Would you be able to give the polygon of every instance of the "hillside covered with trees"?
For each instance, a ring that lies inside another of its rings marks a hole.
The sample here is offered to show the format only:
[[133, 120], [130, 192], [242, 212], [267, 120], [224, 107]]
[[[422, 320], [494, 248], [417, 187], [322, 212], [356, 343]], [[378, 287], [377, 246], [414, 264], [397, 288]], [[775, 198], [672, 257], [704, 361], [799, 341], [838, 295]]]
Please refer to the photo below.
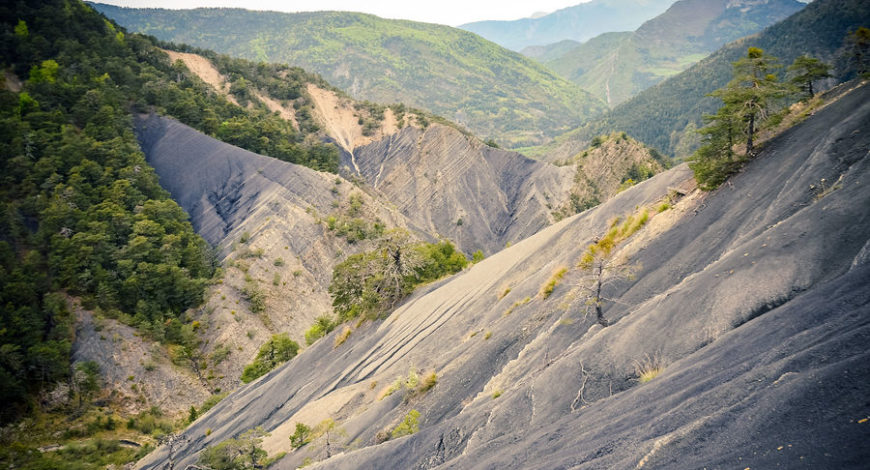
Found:
[[129, 9], [94, 3], [97, 9], [128, 29], [155, 36], [163, 40], [187, 44], [257, 61], [289, 63], [316, 72], [355, 98], [384, 103], [399, 102], [436, 113], [467, 128], [482, 138], [493, 138], [503, 146], [511, 147], [541, 143], [604, 110], [603, 104], [575, 85], [563, 79], [536, 62], [465, 31], [440, 25], [385, 19], [366, 14], [345, 12], [282, 13], [224, 9], [169, 10], [153, 9]]
[[[580, 128], [557, 138], [554, 145], [536, 152], [543, 153], [563, 147], [576, 151], [577, 143], [588, 143], [594, 136], [615, 131], [623, 131], [643, 142], [669, 155], [683, 158], [691, 154], [699, 144], [696, 130], [704, 126], [703, 115], [715, 113], [721, 102], [708, 94], [726, 85], [731, 77], [731, 64], [745, 55], [748, 47], [756, 47], [779, 59], [782, 64], [790, 64], [800, 55], [807, 55], [834, 65], [832, 72], [839, 80], [851, 78], [855, 73], [844, 58], [849, 54], [846, 38], [849, 33], [870, 24], [870, 7], [866, 2], [854, 0], [819, 0], [811, 3], [795, 14], [753, 36], [740, 39], [723, 47], [683, 72], [638, 94], [599, 119], [591, 120]], [[786, 69], [782, 68], [774, 71], [781, 78], [785, 76]]]

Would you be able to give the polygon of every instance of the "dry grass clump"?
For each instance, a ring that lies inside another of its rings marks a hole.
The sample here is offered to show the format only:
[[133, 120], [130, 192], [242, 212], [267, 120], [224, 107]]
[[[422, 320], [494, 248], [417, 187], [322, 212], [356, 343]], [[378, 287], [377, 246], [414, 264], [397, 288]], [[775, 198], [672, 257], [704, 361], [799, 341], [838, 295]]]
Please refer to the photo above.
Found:
[[647, 353], [641, 361], [635, 361], [635, 374], [637, 375], [639, 383], [646, 383], [657, 377], [666, 367], [666, 361], [658, 354], [650, 356]]
[[548, 281], [540, 288], [539, 295], [544, 299], [548, 298], [552, 293], [565, 274], [568, 270], [568, 268], [563, 266], [556, 270]]

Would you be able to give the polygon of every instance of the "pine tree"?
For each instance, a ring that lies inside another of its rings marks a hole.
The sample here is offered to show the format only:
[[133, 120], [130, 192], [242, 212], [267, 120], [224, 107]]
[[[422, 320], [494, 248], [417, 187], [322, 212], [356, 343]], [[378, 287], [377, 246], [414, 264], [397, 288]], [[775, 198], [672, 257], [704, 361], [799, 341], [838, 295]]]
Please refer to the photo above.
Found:
[[813, 82], [825, 78], [831, 77], [830, 71], [831, 66], [807, 55], [803, 55], [796, 58], [794, 62], [787, 68], [792, 77], [791, 82], [802, 89], [808, 94], [809, 98], [813, 98], [815, 93], [813, 85]]
[[[734, 63], [734, 75], [732, 80], [724, 87], [709, 94], [721, 99], [724, 105], [713, 115], [705, 116], [708, 125], [698, 131], [703, 135], [703, 144], [692, 157], [690, 165], [701, 188], [706, 189], [714, 189], [739, 167], [741, 159], [753, 156], [755, 149], [755, 137], [760, 126], [768, 116], [768, 112], [775, 99], [786, 96], [787, 89], [770, 72], [779, 66], [775, 57], [765, 56], [761, 48], [750, 47], [747, 51], [747, 56]], [[745, 152], [742, 156], [735, 153], [734, 147], [745, 138]]]

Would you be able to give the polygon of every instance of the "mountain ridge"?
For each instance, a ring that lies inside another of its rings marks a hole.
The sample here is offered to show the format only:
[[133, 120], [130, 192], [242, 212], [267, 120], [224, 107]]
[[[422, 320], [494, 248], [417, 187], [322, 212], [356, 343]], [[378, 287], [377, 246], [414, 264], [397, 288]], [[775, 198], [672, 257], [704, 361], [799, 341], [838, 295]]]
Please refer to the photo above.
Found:
[[509, 21], [481, 21], [464, 24], [458, 27], [470, 31], [510, 49], [518, 51], [531, 46], [542, 46], [564, 40], [583, 42], [601, 33], [634, 30], [646, 20], [665, 11], [674, 0], [633, 0], [629, 1], [594, 0], [563, 8], [537, 18], [525, 18]]
[[603, 105], [586, 92], [537, 63], [468, 32], [444, 26], [400, 20], [385, 20], [372, 15], [342, 12], [268, 14], [238, 9], [202, 9], [190, 10], [128, 9], [99, 4], [91, 5], [123, 26], [170, 41], [187, 44], [254, 60], [291, 63], [318, 73], [353, 97], [383, 103], [401, 103], [433, 112], [466, 127], [483, 138], [494, 138], [505, 146], [540, 142], [603, 110]]
[[603, 99], [612, 107], [670, 76], [678, 73], [728, 42], [755, 33], [801, 9], [805, 5], [796, 0], [745, 2], [718, 0], [680, 0], [671, 5], [665, 12], [645, 22], [630, 35], [620, 36], [619, 41], [599, 36], [557, 55], [548, 50], [545, 65]]

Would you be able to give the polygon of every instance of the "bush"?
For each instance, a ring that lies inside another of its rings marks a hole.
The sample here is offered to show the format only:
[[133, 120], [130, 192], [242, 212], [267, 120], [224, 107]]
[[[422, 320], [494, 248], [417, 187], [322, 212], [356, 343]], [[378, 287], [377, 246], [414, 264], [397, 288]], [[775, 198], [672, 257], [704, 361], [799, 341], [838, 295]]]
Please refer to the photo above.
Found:
[[254, 362], [246, 366], [243, 371], [241, 378], [242, 383], [248, 383], [265, 374], [281, 364], [291, 359], [296, 356], [299, 350], [299, 346], [295, 341], [291, 340], [285, 332], [280, 334], [273, 335], [271, 339], [260, 348]]
[[411, 409], [405, 416], [402, 422], [393, 429], [391, 433], [391, 438], [396, 438], [413, 434], [419, 431], [419, 426], [418, 421], [420, 414], [417, 410]]
[[317, 340], [331, 332], [338, 324], [331, 318], [325, 315], [322, 315], [316, 318], [315, 324], [306, 331], [304, 337], [305, 335], [306, 344], [310, 346], [316, 342]]
[[296, 423], [295, 431], [289, 438], [291, 442], [291, 447], [295, 449], [304, 446], [310, 442], [312, 437], [311, 428], [303, 423]]

